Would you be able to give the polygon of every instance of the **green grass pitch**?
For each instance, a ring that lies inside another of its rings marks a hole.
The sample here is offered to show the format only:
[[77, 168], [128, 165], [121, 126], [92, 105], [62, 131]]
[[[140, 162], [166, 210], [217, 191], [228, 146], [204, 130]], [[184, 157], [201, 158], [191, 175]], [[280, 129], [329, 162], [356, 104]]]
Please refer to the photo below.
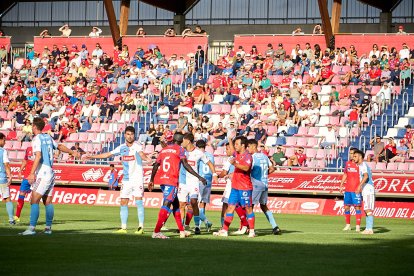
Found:
[[[258, 238], [250, 239], [245, 236], [215, 237], [204, 231], [201, 236], [193, 236], [187, 239], [179, 239], [178, 234], [174, 233], [175, 222], [172, 216], [167, 223], [169, 240], [154, 240], [150, 238], [158, 213], [158, 209], [146, 209], [145, 234], [141, 236], [133, 235], [137, 222], [136, 208], [129, 208], [129, 234], [123, 235], [111, 233], [119, 227], [119, 208], [72, 205], [56, 205], [53, 233], [50, 237], [38, 233], [44, 228], [44, 209], [42, 205], [37, 235], [27, 237], [17, 236], [27, 226], [30, 206], [26, 204], [22, 216], [22, 222], [17, 226], [12, 227], [5, 223], [6, 219], [4, 205], [0, 203], [0, 229], [1, 265], [2, 275], [184, 275], [188, 274], [201, 275], [410, 275], [414, 270], [414, 220], [376, 219], [375, 236], [364, 236], [355, 232], [343, 232], [344, 221], [343, 217], [336, 217], [304, 215], [276, 215], [276, 219], [284, 233], [280, 236], [272, 236], [269, 224], [262, 213], [256, 213], [256, 226]], [[207, 216], [214, 224], [216, 230], [220, 220], [218, 212], [207, 212]], [[239, 223], [236, 216], [232, 227], [237, 228]]]

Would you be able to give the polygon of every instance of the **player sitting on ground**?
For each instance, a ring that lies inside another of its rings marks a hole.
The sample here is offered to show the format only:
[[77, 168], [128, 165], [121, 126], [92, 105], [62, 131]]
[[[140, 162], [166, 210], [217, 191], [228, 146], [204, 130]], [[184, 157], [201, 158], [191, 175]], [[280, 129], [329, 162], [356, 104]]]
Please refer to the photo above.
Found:
[[374, 218], [373, 213], [375, 206], [375, 192], [371, 169], [364, 160], [364, 154], [361, 150], [356, 150], [354, 154], [354, 162], [359, 165], [360, 184], [355, 193], [360, 193], [362, 190], [363, 203], [363, 207], [366, 214], [366, 227], [362, 234], [374, 234], [373, 230], [374, 222]]
[[[359, 166], [354, 162], [353, 158], [356, 148], [351, 148], [349, 152], [349, 161], [346, 163], [340, 187], [340, 193], [344, 193], [344, 204], [346, 224], [343, 230], [346, 231], [351, 230], [351, 226], [350, 222], [351, 218], [350, 207], [354, 206], [356, 213], [356, 231], [358, 232], [360, 231], [361, 215], [361, 194], [355, 192], [358, 188], [360, 183]], [[345, 185], [345, 193], [344, 190], [344, 183]]]
[[[195, 176], [187, 172], [182, 163], [180, 167], [179, 185], [178, 194], [177, 194], [180, 205], [181, 215], [184, 216], [185, 209], [187, 202], [187, 197], [189, 197], [192, 210], [194, 216], [195, 228], [194, 233], [199, 236], [200, 232], [200, 219], [199, 214], [198, 201], [200, 186], [199, 182]], [[217, 175], [214, 166], [207, 157], [205, 153], [195, 147], [194, 142], [194, 135], [191, 133], [186, 133], [183, 137], [182, 147], [186, 150], [185, 153], [188, 163], [194, 171], [198, 171], [198, 166], [199, 162], [206, 164], [213, 173], [213, 177], [216, 183], [217, 181]]]
[[[184, 150], [181, 146], [183, 139], [183, 134], [177, 132], [171, 137], [166, 137], [167, 142], [171, 143], [162, 149], [159, 154], [156, 161], [153, 166], [150, 182], [148, 185], [148, 189], [152, 191], [154, 187], [154, 183], [160, 185], [163, 195], [163, 204], [159, 212], [158, 219], [153, 233], [152, 238], [166, 239], [167, 237], [163, 234], [160, 231], [163, 225], [169, 217], [169, 213], [172, 211], [174, 215], [176, 223], [180, 232], [180, 238], [188, 237], [190, 233], [184, 230], [184, 227], [182, 223], [178, 199], [177, 197], [180, 166], [182, 164], [187, 171], [196, 177], [201, 181], [203, 185], [206, 185], [206, 180], [196, 173], [188, 163], [185, 154]], [[171, 211], [171, 206], [173, 207]]]
[[254, 139], [250, 139], [248, 142], [248, 152], [252, 155], [253, 161], [251, 175], [253, 186], [253, 192], [252, 201], [253, 205], [260, 204], [260, 207], [267, 219], [271, 225], [273, 230], [273, 234], [280, 235], [281, 231], [276, 222], [271, 211], [267, 208], [268, 192], [268, 175], [276, 170], [272, 165], [271, 161], [269, 160], [268, 156], [258, 150], [258, 142]]
[[143, 202], [144, 190], [143, 170], [142, 161], [152, 162], [151, 158], [146, 155], [143, 151], [142, 146], [135, 142], [135, 128], [129, 125], [125, 130], [125, 143], [120, 145], [111, 152], [103, 153], [97, 155], [87, 156], [86, 159], [102, 159], [109, 158], [112, 156], [121, 156], [121, 159], [123, 167], [123, 175], [122, 186], [120, 194], [121, 200], [120, 214], [121, 222], [121, 228], [115, 232], [118, 233], [127, 233], [128, 209], [128, 204], [131, 197], [133, 196], [137, 207], [138, 219], [138, 228], [135, 232], [135, 234], [144, 234], [144, 224], [145, 214]]

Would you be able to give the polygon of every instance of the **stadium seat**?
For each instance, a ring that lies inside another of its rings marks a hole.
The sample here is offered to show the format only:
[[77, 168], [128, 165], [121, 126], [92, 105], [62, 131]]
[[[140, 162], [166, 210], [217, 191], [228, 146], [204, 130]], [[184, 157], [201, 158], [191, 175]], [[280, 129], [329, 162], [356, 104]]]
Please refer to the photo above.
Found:
[[8, 155], [9, 159], [14, 160], [18, 159], [17, 158], [17, 155], [18, 151], [14, 150], [10, 150], [8, 153]]
[[18, 150], [16, 159], [20, 161], [21, 160], [23, 160], [25, 156], [25, 151], [19, 151]]
[[325, 159], [326, 156], [325, 149], [318, 149], [315, 157], [317, 159]]
[[397, 170], [401, 172], [402, 173], [404, 173], [408, 171], [409, 169], [409, 164], [407, 163], [398, 163], [397, 162], [398, 166]]
[[25, 150], [29, 147], [31, 146], [31, 142], [26, 141], [22, 143], [21, 150]]
[[315, 137], [311, 137], [307, 139], [307, 145], [305, 146], [309, 147], [314, 148], [312, 147], [317, 147], [319, 146], [318, 141], [319, 143], [319, 139]]
[[288, 147], [291, 147], [296, 145], [296, 142], [297, 138], [293, 136], [289, 137], [286, 137], [286, 145], [284, 146]]
[[320, 116], [319, 122], [315, 125], [318, 126], [327, 126], [325, 125], [329, 124], [330, 120], [330, 117], [326, 116]]
[[394, 171], [392, 172], [398, 171], [398, 163], [388, 163], [386, 169], [388, 171]]
[[307, 150], [306, 148], [306, 156], [311, 159], [313, 160], [313, 158], [314, 160], [317, 154], [317, 149], [312, 148], [308, 148]]
[[386, 171], [387, 167], [386, 166], [387, 164], [383, 162], [379, 162], [377, 163], [376, 163], [375, 167], [375, 171]]
[[277, 137], [272, 136], [268, 136], [270, 137], [267, 137], [266, 141], [265, 146], [270, 147], [271, 147], [275, 146], [277, 141]]

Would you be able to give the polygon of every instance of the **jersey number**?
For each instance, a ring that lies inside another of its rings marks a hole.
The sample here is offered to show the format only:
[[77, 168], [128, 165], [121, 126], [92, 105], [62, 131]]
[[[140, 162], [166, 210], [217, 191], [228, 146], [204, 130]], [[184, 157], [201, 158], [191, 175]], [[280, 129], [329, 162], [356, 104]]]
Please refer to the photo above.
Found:
[[260, 164], [261, 170], [262, 170], [262, 174], [264, 178], [267, 178], [268, 174], [268, 165], [266, 164]]
[[170, 156], [168, 156], [164, 158], [163, 161], [162, 169], [164, 172], [168, 172], [170, 170], [171, 166], [170, 161], [169, 163]]
[[208, 175], [210, 173], [210, 169], [208, 165], [204, 165], [202, 166], [203, 170], [202, 168], [204, 175]]

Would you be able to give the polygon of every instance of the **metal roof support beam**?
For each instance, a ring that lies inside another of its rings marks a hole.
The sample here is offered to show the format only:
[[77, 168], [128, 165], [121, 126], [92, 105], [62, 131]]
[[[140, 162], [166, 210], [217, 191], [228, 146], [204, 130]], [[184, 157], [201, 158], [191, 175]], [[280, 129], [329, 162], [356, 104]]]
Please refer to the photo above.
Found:
[[318, 4], [321, 16], [322, 22], [322, 27], [324, 32], [326, 44], [328, 48], [334, 49], [335, 47], [335, 39], [333, 34], [332, 27], [329, 16], [328, 8], [327, 4], [327, 0], [318, 0]]
[[114, 44], [115, 45], [121, 44], [120, 41], [120, 32], [118, 27], [116, 18], [113, 5], [112, 0], [104, 0], [104, 3], [107, 16], [109, 23], [110, 28]]
[[126, 35], [127, 34], [128, 24], [129, 15], [130, 5], [130, 0], [122, 0], [121, 2], [120, 17], [119, 22], [119, 26], [120, 36], [122, 37]]
[[331, 22], [333, 34], [335, 34], [339, 33], [339, 29], [340, 21], [341, 14], [342, 0], [334, 0], [332, 8], [332, 11]]

